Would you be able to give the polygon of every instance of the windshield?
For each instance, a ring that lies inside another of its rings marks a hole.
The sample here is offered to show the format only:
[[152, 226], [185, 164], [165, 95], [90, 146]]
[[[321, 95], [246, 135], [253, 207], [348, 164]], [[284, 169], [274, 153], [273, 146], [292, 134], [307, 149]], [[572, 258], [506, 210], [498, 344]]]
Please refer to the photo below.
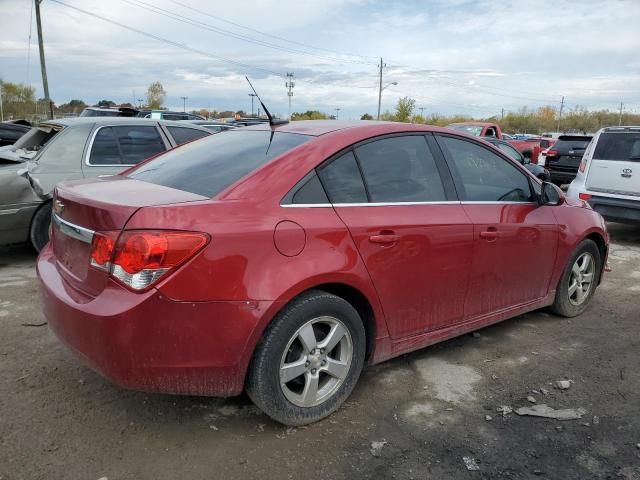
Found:
[[100, 110], [90, 109], [86, 109], [81, 112], [80, 117], [92, 117], [99, 116], [97, 117], [108, 116], [120, 116], [120, 110]]
[[131, 178], [186, 191], [209, 197], [213, 197], [244, 176], [276, 157], [304, 143], [314, 137], [304, 135], [269, 131], [234, 130], [222, 135], [215, 135], [183, 146], [168, 152], [142, 165], [127, 175]]
[[640, 132], [635, 132], [631, 133], [626, 132], [622, 133], [602, 133], [599, 138], [593, 157], [594, 159], [603, 160], [640, 160]]
[[50, 126], [42, 126], [38, 127], [34, 127], [28, 132], [15, 142], [11, 149], [14, 151], [21, 149], [32, 151], [36, 151], [43, 147], [62, 129], [60, 128], [54, 129]]
[[461, 131], [474, 136], [480, 136], [482, 132], [482, 127], [475, 125], [461, 125], [451, 124], [446, 127], [454, 130]]

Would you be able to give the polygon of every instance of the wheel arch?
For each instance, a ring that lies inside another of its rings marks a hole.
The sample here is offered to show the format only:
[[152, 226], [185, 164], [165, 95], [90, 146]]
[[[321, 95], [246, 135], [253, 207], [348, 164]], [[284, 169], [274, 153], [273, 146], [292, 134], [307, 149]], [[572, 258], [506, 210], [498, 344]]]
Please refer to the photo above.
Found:
[[608, 252], [606, 242], [603, 236], [598, 232], [594, 231], [585, 236], [583, 240], [590, 240], [594, 242], [598, 248], [600, 253], [601, 259], [600, 271], [598, 275], [598, 285], [601, 282], [606, 262]]

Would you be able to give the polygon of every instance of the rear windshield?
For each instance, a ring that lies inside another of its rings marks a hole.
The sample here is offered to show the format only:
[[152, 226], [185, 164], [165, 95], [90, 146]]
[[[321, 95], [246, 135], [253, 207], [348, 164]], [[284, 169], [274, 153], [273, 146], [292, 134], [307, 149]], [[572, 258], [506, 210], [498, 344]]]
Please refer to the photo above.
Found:
[[14, 143], [11, 150], [25, 149], [23, 150], [32, 151], [39, 150], [61, 130], [61, 128], [54, 129], [49, 126], [43, 125], [42, 126], [33, 128]]
[[459, 131], [475, 136], [480, 136], [482, 132], [482, 126], [470, 125], [461, 125], [451, 124], [446, 127], [447, 128]]
[[627, 132], [623, 133], [602, 133], [599, 138], [592, 158], [602, 160], [640, 160], [640, 132]]
[[164, 154], [132, 171], [128, 177], [209, 197], [213, 197], [238, 180], [274, 158], [314, 138], [310, 136], [282, 132], [239, 130], [227, 132], [223, 135], [215, 135], [199, 141], [187, 144]]
[[570, 151], [580, 150], [584, 151], [591, 140], [591, 137], [576, 137], [564, 136], [559, 138], [557, 142], [554, 145], [553, 149], [561, 153], [567, 153]]

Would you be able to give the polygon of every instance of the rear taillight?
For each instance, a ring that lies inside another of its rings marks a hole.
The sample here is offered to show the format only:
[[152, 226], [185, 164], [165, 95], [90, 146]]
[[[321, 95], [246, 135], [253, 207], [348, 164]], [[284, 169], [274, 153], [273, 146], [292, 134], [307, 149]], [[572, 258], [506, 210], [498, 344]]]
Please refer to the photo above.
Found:
[[546, 156], [549, 157], [556, 157], [558, 156], [558, 152], [552, 149], [551, 149], [547, 151]]
[[110, 264], [113, 254], [117, 237], [119, 232], [95, 232], [92, 240], [90, 262], [91, 266], [107, 271], [110, 269]]
[[579, 166], [579, 171], [583, 174], [586, 168], [586, 160], [587, 159], [583, 158]]
[[584, 201], [587, 201], [592, 198], [592, 195], [585, 193], [579, 193], [579, 198]]
[[109, 271], [112, 277], [129, 288], [140, 292], [150, 287], [169, 272], [185, 262], [203, 248], [209, 242], [209, 236], [203, 233], [193, 232], [146, 230], [132, 230], [123, 232], [116, 241], [109, 233], [96, 233], [92, 242], [91, 265], [97, 268]]

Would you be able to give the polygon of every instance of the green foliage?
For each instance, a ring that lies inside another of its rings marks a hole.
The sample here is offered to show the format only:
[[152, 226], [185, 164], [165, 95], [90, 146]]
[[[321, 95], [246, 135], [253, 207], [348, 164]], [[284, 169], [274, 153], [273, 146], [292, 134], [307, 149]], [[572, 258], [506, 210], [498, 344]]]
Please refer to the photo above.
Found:
[[106, 108], [110, 108], [116, 106], [116, 104], [115, 102], [111, 100], [107, 100], [103, 99], [103, 100], [98, 101], [96, 105], [99, 107]]
[[366, 113], [362, 115], [360, 119], [363, 120], [373, 120], [374, 118], [373, 116], [367, 113]]
[[406, 96], [399, 99], [395, 108], [396, 109], [395, 120], [399, 122], [409, 122], [413, 113], [416, 103], [415, 99]]
[[147, 92], [147, 107], [151, 109], [160, 109], [164, 102], [166, 96], [166, 92], [160, 82], [156, 81], [149, 86]]
[[321, 112], [317, 110], [308, 110], [303, 113], [297, 113], [299, 112], [292, 113], [291, 118], [292, 121], [305, 120], [323, 120], [329, 118], [326, 114]]

